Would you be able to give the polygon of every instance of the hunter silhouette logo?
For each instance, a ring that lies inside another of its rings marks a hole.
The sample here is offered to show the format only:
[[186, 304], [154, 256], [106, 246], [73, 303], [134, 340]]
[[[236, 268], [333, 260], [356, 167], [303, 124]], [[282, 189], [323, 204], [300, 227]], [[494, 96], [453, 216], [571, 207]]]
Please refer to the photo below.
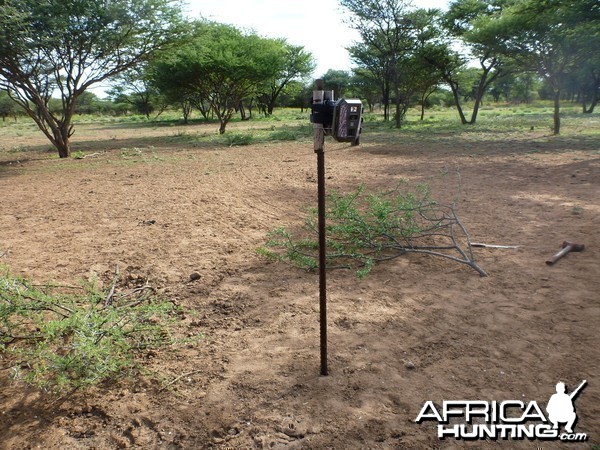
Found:
[[[536, 401], [524, 402], [520, 400], [493, 401], [471, 400], [443, 401], [441, 407], [436, 406], [433, 401], [426, 401], [414, 422], [419, 423], [428, 420], [437, 421], [437, 434], [439, 439], [451, 438], [468, 440], [485, 439], [521, 440], [526, 439], [533, 440], [537, 439], [550, 440], [556, 439], [567, 442], [587, 441], [588, 437], [586, 433], [575, 433], [573, 429], [577, 419], [574, 405], [574, 401], [588, 382], [585, 380], [568, 395], [565, 384], [560, 381], [556, 386], [556, 393], [551, 396], [545, 409], [547, 416]], [[564, 432], [560, 432], [561, 424], [564, 424]]]
[[566, 423], [565, 432], [571, 434], [573, 433], [573, 427], [577, 419], [573, 401], [588, 381], [584, 380], [571, 394], [565, 394], [565, 384], [561, 382], [557, 383], [556, 388], [556, 394], [552, 395], [546, 408], [548, 414], [548, 418], [553, 425], [553, 429], [559, 429], [559, 423]]

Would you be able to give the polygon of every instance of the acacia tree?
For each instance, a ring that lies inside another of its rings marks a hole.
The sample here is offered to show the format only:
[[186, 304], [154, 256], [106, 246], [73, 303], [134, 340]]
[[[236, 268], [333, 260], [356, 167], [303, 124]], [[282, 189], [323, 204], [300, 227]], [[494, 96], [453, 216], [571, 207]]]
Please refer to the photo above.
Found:
[[384, 121], [388, 122], [390, 114], [390, 102], [391, 82], [390, 78], [389, 59], [383, 55], [362, 43], [358, 43], [348, 48], [351, 57], [358, 66], [358, 70], [360, 70], [370, 74], [371, 79], [378, 87], [380, 99], [383, 109]]
[[266, 82], [262, 92], [259, 96], [261, 101], [263, 101], [266, 107], [265, 115], [272, 115], [276, 103], [278, 98], [287, 86], [294, 80], [309, 76], [314, 71], [315, 65], [314, 57], [301, 46], [296, 46], [288, 44], [285, 40], [278, 40], [283, 48], [282, 59], [278, 71], [273, 78]]
[[360, 34], [362, 41], [358, 46], [363, 48], [351, 48], [350, 52], [353, 59], [360, 64], [362, 63], [358, 58], [368, 56], [368, 60], [363, 63], [366, 69], [376, 64], [380, 67], [377, 70], [383, 89], [384, 114], [386, 119], [391, 96], [395, 98], [396, 108], [396, 126], [400, 127], [402, 118], [401, 111], [403, 107], [400, 91], [401, 77], [399, 61], [406, 52], [411, 50], [414, 42], [414, 28], [412, 22], [405, 17], [409, 9], [409, 2], [405, 0], [375, 0], [371, 1], [357, 0], [340, 0], [340, 4], [352, 13], [349, 20], [352, 27], [356, 29]]
[[[484, 94], [495, 80], [507, 73], [506, 57], [502, 51], [502, 42], [498, 40], [489, 24], [502, 9], [507, 0], [455, 0], [450, 6], [444, 17], [444, 25], [453, 37], [457, 38], [470, 49], [472, 55], [479, 64], [477, 81], [468, 89], [472, 92], [473, 108], [470, 119], [467, 120], [460, 105], [460, 98], [458, 94], [458, 89], [452, 89], [459, 114], [463, 124], [475, 124]], [[459, 84], [458, 72], [448, 74], [447, 82], [452, 88], [452, 84]]]
[[194, 95], [209, 105], [210, 109], [220, 122], [219, 133], [223, 134], [235, 111], [244, 99], [256, 97], [258, 86], [266, 80], [275, 78], [281, 69], [283, 49], [279, 41], [260, 37], [255, 35], [246, 35], [236, 28], [229, 25], [207, 22], [196, 22], [194, 36], [188, 43], [155, 64], [155, 83], [162, 90], [174, 91], [178, 90], [187, 96]]
[[379, 83], [375, 76], [368, 70], [364, 68], [357, 68], [353, 70], [352, 82], [358, 98], [364, 99], [367, 103], [370, 112], [373, 112], [375, 104], [379, 103], [381, 96], [379, 87]]
[[590, 61], [586, 62], [577, 74], [577, 79], [579, 83], [581, 95], [581, 99], [583, 108], [583, 113], [590, 114], [593, 112], [600, 99], [600, 57], [597, 57], [595, 61]]
[[[70, 157], [70, 139], [74, 132], [72, 121], [77, 99], [89, 88], [134, 66], [177, 39], [181, 23], [181, 6], [178, 0], [5, 0], [0, 3], [0, 84], [34, 121], [56, 148], [60, 157]], [[53, 94], [59, 94], [62, 107], [56, 113], [48, 107]]]
[[562, 89], [569, 76], [574, 73], [587, 61], [597, 59], [600, 46], [600, 6], [596, 0], [516, 0], [498, 14], [496, 19], [486, 24], [488, 32], [496, 36], [496, 40], [502, 43], [503, 51], [520, 63], [523, 68], [536, 71], [550, 86], [554, 103], [553, 134], [560, 135], [560, 102]]
[[3, 121], [4, 122], [8, 116], [14, 116], [16, 121], [17, 105], [10, 98], [6, 92], [7, 91], [0, 90], [0, 115]]
[[166, 107], [166, 100], [161, 97], [157, 89], [153, 86], [147, 61], [141, 63], [119, 74], [114, 80], [113, 86], [109, 92], [110, 97], [121, 102], [130, 104], [136, 108], [137, 112], [144, 114], [148, 120], [151, 114], [155, 112], [157, 116], [161, 114]]
[[432, 69], [436, 71], [439, 77], [450, 87], [462, 125], [468, 123], [460, 102], [460, 86], [458, 74], [466, 67], [466, 59], [446, 43], [433, 42], [426, 45], [420, 52], [421, 57]]
[[423, 77], [414, 72], [416, 68], [423, 68], [417, 55], [426, 43], [435, 38], [437, 31], [433, 24], [438, 14], [438, 10], [412, 9], [408, 0], [340, 0], [340, 4], [352, 12], [350, 23], [360, 34], [362, 40], [348, 49], [352, 58], [360, 67], [370, 72], [380, 85], [384, 110], [384, 119], [389, 120], [389, 105], [393, 99], [395, 106], [395, 126], [400, 127], [411, 97], [422, 88]]
[[325, 89], [329, 90], [333, 90], [336, 97], [340, 98], [345, 96], [348, 97], [347, 91], [349, 90], [353, 83], [352, 76], [348, 71], [342, 70], [329, 69], [322, 77], [324, 83]]

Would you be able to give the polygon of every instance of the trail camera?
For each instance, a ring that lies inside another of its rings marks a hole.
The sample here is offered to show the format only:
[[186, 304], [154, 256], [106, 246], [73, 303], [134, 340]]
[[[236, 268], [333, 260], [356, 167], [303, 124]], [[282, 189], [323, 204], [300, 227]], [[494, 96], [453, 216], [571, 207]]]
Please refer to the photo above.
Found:
[[333, 100], [333, 91], [328, 91], [318, 90], [313, 92], [313, 102], [311, 110], [311, 122], [317, 124], [322, 124], [326, 134], [331, 135], [339, 142], [350, 142], [354, 145], [358, 145], [362, 126], [362, 118], [363, 106], [361, 100], [357, 99], [340, 99], [336, 101]]
[[333, 114], [332, 131], [333, 138], [340, 142], [351, 142], [358, 146], [362, 124], [362, 112], [363, 106], [361, 100], [357, 99], [341, 99], [336, 102]]

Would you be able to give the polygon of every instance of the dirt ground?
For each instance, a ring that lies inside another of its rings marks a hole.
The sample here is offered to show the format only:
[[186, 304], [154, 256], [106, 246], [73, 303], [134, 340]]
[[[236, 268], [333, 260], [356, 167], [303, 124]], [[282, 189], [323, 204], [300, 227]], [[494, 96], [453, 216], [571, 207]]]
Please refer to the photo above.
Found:
[[[403, 178], [430, 184], [433, 197], [447, 202], [459, 195], [458, 214], [476, 242], [520, 246], [516, 249], [476, 248], [477, 261], [490, 275], [483, 278], [468, 267], [425, 255], [410, 255], [377, 266], [367, 278], [359, 281], [352, 271], [331, 271], [328, 282], [329, 377], [319, 375], [318, 275], [264, 260], [255, 253], [270, 231], [279, 226], [298, 226], [303, 220], [302, 209], [316, 202], [316, 160], [311, 141], [258, 144], [233, 148], [183, 145], [172, 138], [178, 129], [139, 129], [105, 125], [79, 126], [73, 148], [91, 155], [83, 159], [57, 160], [42, 137], [1, 136], [3, 146], [26, 145], [30, 150], [0, 153], [0, 263], [36, 280], [71, 283], [96, 276], [108, 283], [118, 265], [124, 278], [147, 281], [176, 303], [194, 312], [183, 319], [177, 331], [183, 336], [204, 336], [198, 342], [148, 354], [145, 367], [160, 374], [138, 382], [121, 381], [56, 399], [10, 381], [8, 370], [0, 370], [0, 449], [142, 449], [267, 448], [318, 449], [525, 448], [589, 448], [600, 442], [600, 224], [600, 141], [588, 136], [552, 137], [541, 132], [517, 133], [496, 141], [474, 134], [387, 138], [365, 135], [361, 147], [326, 142], [327, 188], [347, 192], [362, 183], [368, 188], [390, 187]], [[464, 400], [535, 400], [543, 408], [561, 380], [572, 390], [584, 379], [589, 383], [576, 399], [577, 430], [589, 436], [586, 444], [510, 440], [486, 441], [438, 440], [436, 422], [414, 423], [425, 401]], [[551, 267], [544, 263], [566, 239], [586, 244], [583, 252], [570, 254]], [[184, 132], [212, 132], [215, 126], [195, 126]], [[193, 271], [201, 278], [190, 281]]]

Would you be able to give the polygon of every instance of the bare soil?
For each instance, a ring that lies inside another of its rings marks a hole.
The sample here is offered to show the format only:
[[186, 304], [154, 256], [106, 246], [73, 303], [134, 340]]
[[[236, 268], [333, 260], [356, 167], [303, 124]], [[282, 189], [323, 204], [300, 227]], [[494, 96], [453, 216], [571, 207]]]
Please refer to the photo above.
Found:
[[[204, 336], [195, 343], [148, 353], [142, 363], [151, 374], [138, 381], [123, 380], [56, 398], [11, 381], [7, 370], [0, 370], [0, 449], [114, 449], [288, 448], [327, 449], [512, 448], [588, 448], [600, 442], [600, 302], [600, 141], [589, 136], [551, 137], [535, 131], [492, 138], [475, 134], [385, 138], [365, 134], [361, 147], [326, 142], [327, 188], [345, 192], [361, 184], [372, 189], [393, 186], [401, 179], [430, 184], [433, 197], [445, 202], [458, 198], [458, 214], [476, 242], [520, 246], [516, 249], [476, 248], [477, 261], [490, 275], [482, 278], [470, 268], [430, 256], [410, 255], [377, 266], [367, 278], [360, 281], [352, 271], [330, 271], [328, 289], [330, 376], [319, 376], [318, 276], [283, 264], [266, 261], [255, 253], [270, 231], [278, 226], [298, 227], [304, 219], [303, 208], [316, 203], [316, 161], [311, 142], [271, 143], [232, 148], [186, 145], [172, 138], [178, 129], [88, 125], [78, 127], [74, 149], [91, 155], [83, 159], [57, 160], [41, 136], [2, 136], [2, 145], [26, 145], [27, 150], [0, 153], [0, 263], [39, 282], [51, 280], [67, 284], [96, 277], [108, 284], [118, 265], [125, 281], [146, 280], [173, 301], [191, 311], [178, 326], [180, 336]], [[434, 421], [414, 422], [427, 399], [440, 405], [443, 400], [536, 400], [543, 408], [560, 380], [573, 390], [584, 378], [589, 384], [576, 399], [577, 430], [590, 436], [586, 444], [527, 441], [474, 441], [438, 440]], [[564, 239], [585, 244], [584, 252], [569, 254], [551, 267], [544, 260], [559, 250]], [[212, 126], [181, 127], [182, 133], [214, 131]]]

